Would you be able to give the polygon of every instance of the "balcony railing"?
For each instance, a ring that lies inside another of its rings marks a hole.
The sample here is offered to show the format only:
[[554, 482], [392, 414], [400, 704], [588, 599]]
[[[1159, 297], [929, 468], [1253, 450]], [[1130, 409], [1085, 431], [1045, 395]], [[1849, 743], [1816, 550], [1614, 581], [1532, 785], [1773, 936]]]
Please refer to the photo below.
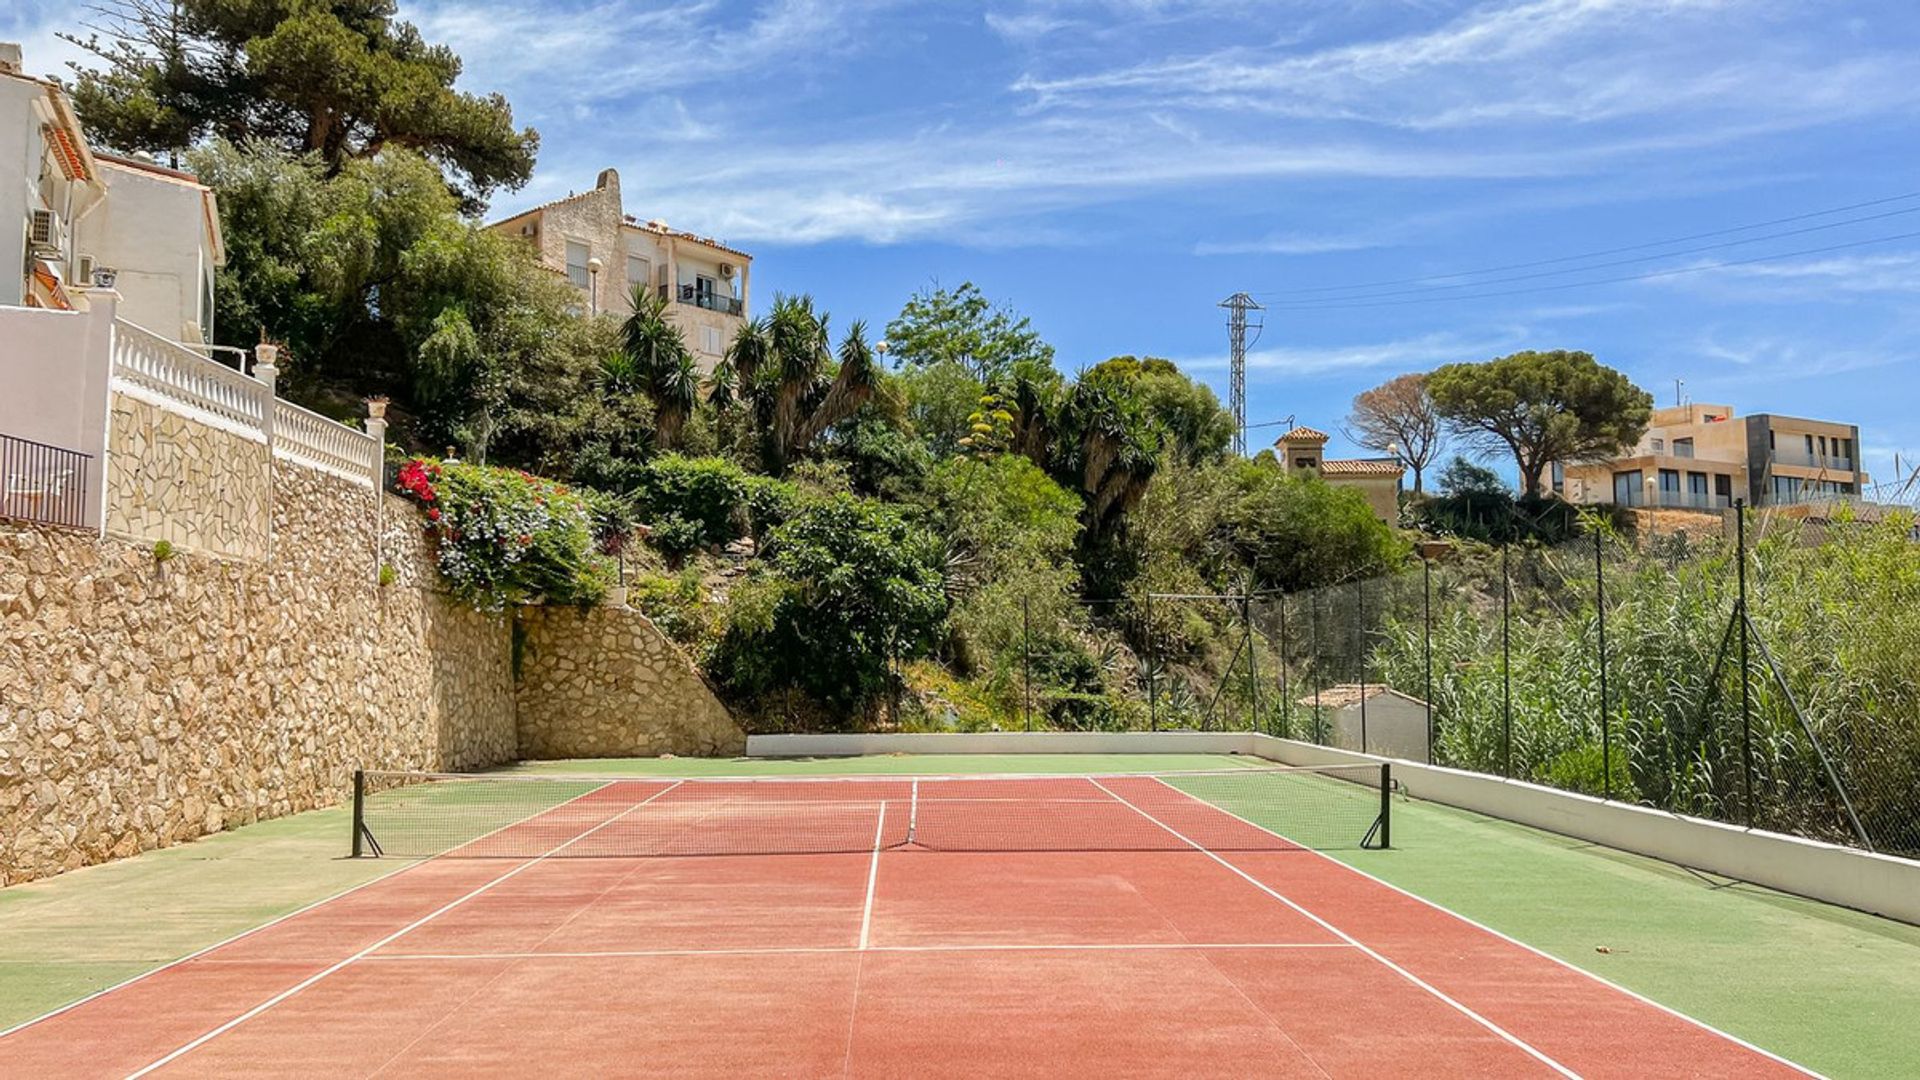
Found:
[[1687, 492], [1660, 490], [1650, 493], [1649, 505], [1670, 508], [1684, 508], [1708, 510], [1730, 509], [1732, 503], [1731, 497], [1702, 492]]
[[660, 294], [663, 299], [674, 299], [681, 303], [736, 316], [743, 315], [743, 304], [739, 298], [703, 291], [690, 283], [676, 286], [660, 285]]
[[1834, 454], [1822, 455], [1795, 449], [1776, 449], [1772, 455], [1774, 464], [1808, 468], [1823, 468], [1835, 471], [1850, 472], [1854, 471], [1854, 461], [1851, 457]]
[[86, 525], [91, 455], [0, 433], [0, 517], [78, 528]]

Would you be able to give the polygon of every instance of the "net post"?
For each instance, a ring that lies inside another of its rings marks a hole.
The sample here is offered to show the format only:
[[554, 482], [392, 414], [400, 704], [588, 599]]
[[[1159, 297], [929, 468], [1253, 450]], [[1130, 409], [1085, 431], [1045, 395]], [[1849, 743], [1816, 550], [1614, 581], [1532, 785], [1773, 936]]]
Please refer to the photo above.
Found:
[[1392, 780], [1390, 764], [1383, 762], [1380, 767], [1379, 847], [1384, 850], [1391, 847], [1390, 829]]
[[364, 814], [365, 772], [361, 769], [356, 769], [353, 774], [352, 809], [352, 831], [351, 856], [357, 859], [363, 856], [363, 838], [365, 833]]

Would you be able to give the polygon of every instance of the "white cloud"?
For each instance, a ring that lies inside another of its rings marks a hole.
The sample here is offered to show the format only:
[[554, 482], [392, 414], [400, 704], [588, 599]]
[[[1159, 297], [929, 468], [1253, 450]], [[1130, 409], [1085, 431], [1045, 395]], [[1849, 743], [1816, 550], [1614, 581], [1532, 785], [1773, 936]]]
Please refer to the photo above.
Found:
[[[1467, 337], [1447, 331], [1381, 342], [1328, 346], [1289, 346], [1250, 350], [1246, 358], [1251, 381], [1271, 381], [1270, 374], [1290, 377], [1323, 375], [1333, 373], [1390, 369], [1394, 372], [1427, 370], [1444, 363], [1485, 360], [1514, 350], [1526, 339], [1524, 327], [1510, 327], [1500, 332], [1479, 337]], [[1226, 369], [1230, 359], [1223, 354], [1180, 361], [1180, 367], [1196, 370]]]

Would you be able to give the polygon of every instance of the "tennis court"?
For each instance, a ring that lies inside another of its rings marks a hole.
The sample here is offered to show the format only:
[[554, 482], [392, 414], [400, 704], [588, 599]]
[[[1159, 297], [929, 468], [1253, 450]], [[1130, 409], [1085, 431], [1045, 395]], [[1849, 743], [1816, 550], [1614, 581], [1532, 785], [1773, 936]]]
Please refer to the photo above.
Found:
[[[1377, 768], [1108, 775], [691, 779], [369, 774], [356, 842], [389, 858], [435, 856], [47, 1017], [0, 1040], [0, 1072], [9, 1075], [521, 1075], [542, 1072], [699, 1076], [1801, 1075], [1797, 1068], [1371, 878], [1363, 865], [1392, 834]], [[1322, 852], [1361, 852], [1354, 870]]]

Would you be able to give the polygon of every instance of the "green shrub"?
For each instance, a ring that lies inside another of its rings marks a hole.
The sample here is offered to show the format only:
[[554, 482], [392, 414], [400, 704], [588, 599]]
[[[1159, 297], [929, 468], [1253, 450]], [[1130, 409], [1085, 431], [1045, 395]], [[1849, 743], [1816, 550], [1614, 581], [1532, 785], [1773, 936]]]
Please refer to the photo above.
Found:
[[738, 464], [721, 457], [689, 457], [669, 453], [649, 461], [633, 494], [638, 511], [658, 532], [662, 521], [670, 515], [698, 525], [702, 543], [723, 543], [741, 534], [748, 476]]
[[656, 548], [674, 560], [680, 560], [705, 546], [709, 542], [709, 538], [701, 522], [683, 517], [676, 513], [668, 513], [656, 518], [651, 528], [650, 540]]
[[927, 655], [937, 640], [947, 609], [935, 539], [893, 507], [845, 495], [809, 500], [769, 535], [757, 573], [733, 592], [727, 629], [714, 653], [712, 668], [731, 694], [747, 700], [795, 689], [853, 719], [850, 713], [874, 701], [890, 684], [890, 661]]

